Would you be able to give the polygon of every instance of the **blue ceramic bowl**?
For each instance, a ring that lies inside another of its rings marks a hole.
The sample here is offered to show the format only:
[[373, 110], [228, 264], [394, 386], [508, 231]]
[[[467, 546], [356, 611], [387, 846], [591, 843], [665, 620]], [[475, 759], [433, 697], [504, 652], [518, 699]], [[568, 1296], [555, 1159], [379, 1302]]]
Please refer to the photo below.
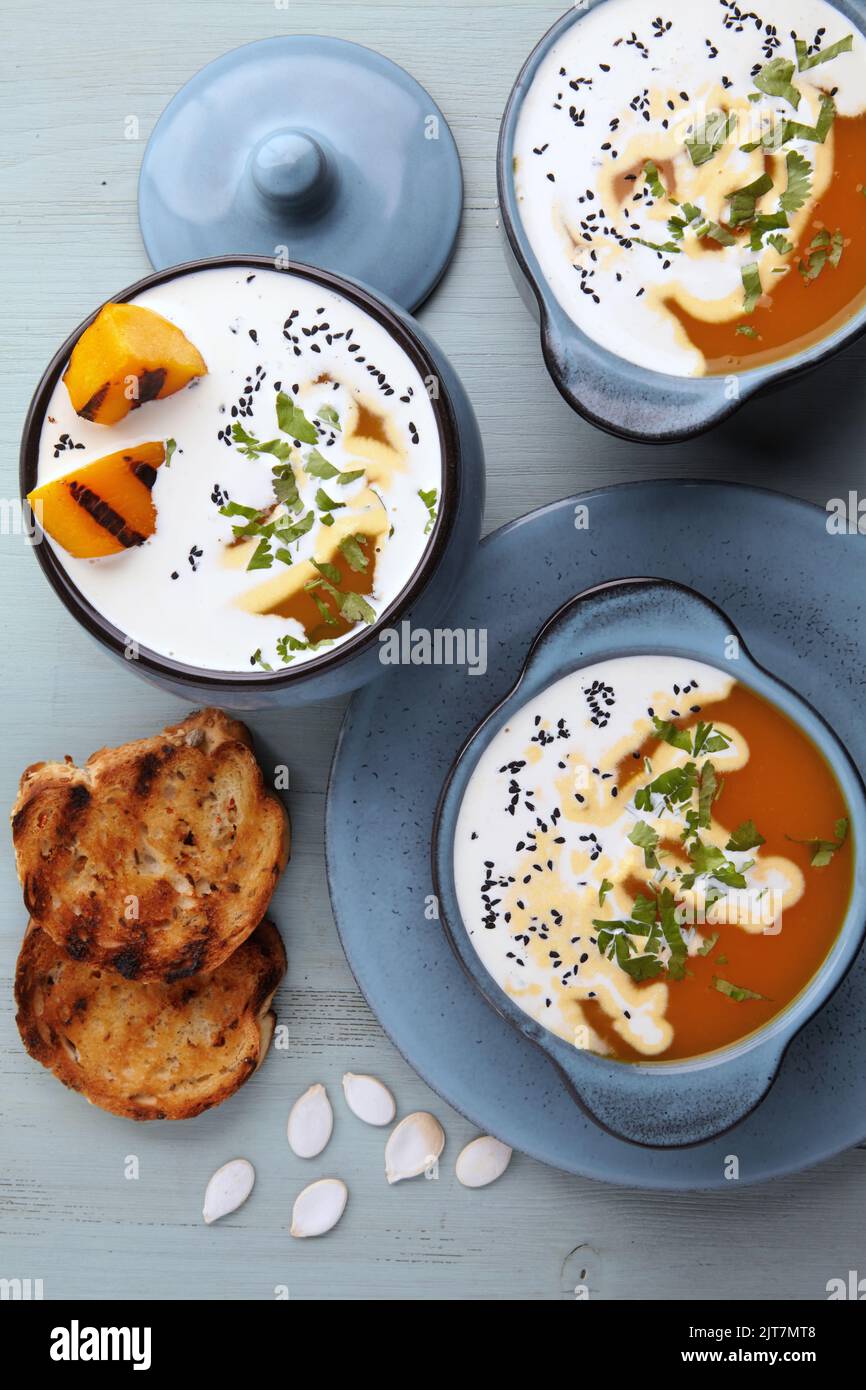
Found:
[[[441, 795], [434, 829], [433, 872], [442, 918], [456, 954], [477, 986], [499, 1013], [554, 1060], [576, 1100], [596, 1122], [618, 1137], [644, 1146], [671, 1148], [701, 1143], [726, 1131], [747, 1115], [769, 1091], [790, 1042], [838, 987], [862, 947], [866, 919], [866, 790], [852, 761], [827, 724], [798, 694], [756, 664], [725, 613], [695, 591], [662, 579], [628, 579], [594, 588], [568, 602], [541, 630], [513, 689], [476, 729], [457, 757]], [[482, 754], [507, 721], [534, 696], [567, 675], [591, 663], [625, 655], [656, 654], [693, 658], [721, 668], [725, 642], [733, 635], [741, 643], [736, 679], [775, 704], [812, 739], [833, 769], [850, 810], [854, 877], [853, 895], [839, 935], [820, 969], [796, 998], [762, 1028], [729, 1047], [687, 1061], [639, 1063], [613, 1061], [573, 1047], [524, 1013], [485, 969], [472, 944], [458, 907], [453, 864], [457, 819], [466, 789]]]
[[[590, 339], [570, 318], [549, 288], [524, 228], [515, 192], [513, 170], [515, 136], [522, 104], [538, 69], [554, 45], [596, 6], [616, 0], [582, 0], [580, 8], [573, 8], [553, 25], [530, 55], [511, 92], [501, 124], [498, 151], [498, 193], [509, 263], [519, 290], [540, 324], [542, 351], [548, 371], [564, 399], [591, 423], [617, 436], [655, 444], [678, 441], [700, 435], [737, 411], [751, 397], [795, 378], [828, 359], [866, 332], [866, 307], [834, 333], [803, 352], [770, 365], [738, 373], [738, 390], [733, 399], [725, 387], [726, 377], [684, 378], [655, 372], [624, 360]], [[856, 29], [866, 30], [866, 3], [862, 0], [829, 0]]]
[[[244, 673], [212, 671], [180, 663], [142, 646], [135, 661], [126, 659], [127, 639], [78, 592], [50, 545], [35, 543], [34, 549], [43, 572], [69, 611], [106, 650], [147, 681], [192, 702], [217, 704], [240, 710], [296, 706], [346, 693], [371, 681], [382, 673], [380, 633], [407, 620], [417, 627], [432, 628], [442, 614], [473, 557], [480, 533], [485, 491], [483, 448], [474, 413], [460, 380], [438, 347], [403, 309], [361, 284], [318, 269], [294, 263], [284, 273], [297, 273], [353, 301], [382, 324], [416, 366], [423, 380], [438, 379], [439, 397], [431, 400], [439, 431], [443, 463], [441, 499], [430, 540], [420, 564], [400, 594], [373, 623], [334, 649], [286, 671]], [[49, 401], [78, 338], [96, 316], [96, 310], [64, 343], [46, 370], [31, 403], [23, 433], [20, 458], [20, 486], [22, 499], [36, 486], [40, 434]], [[128, 301], [151, 287], [199, 270], [229, 266], [275, 269], [273, 258], [247, 255], [207, 258], [153, 273], [113, 297], [112, 303]]]

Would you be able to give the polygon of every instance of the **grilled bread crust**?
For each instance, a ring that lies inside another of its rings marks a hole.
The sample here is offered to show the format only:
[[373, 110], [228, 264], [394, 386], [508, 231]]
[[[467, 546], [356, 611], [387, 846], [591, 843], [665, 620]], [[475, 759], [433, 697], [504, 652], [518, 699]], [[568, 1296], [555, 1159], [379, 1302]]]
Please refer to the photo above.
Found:
[[130, 982], [112, 971], [69, 958], [47, 933], [30, 923], [18, 959], [15, 987], [18, 1028], [27, 1051], [66, 1085], [102, 1109], [135, 1120], [191, 1118], [229, 1098], [254, 1073], [267, 1051], [275, 1023], [270, 1004], [287, 965], [280, 935], [268, 921], [263, 923], [216, 972], [171, 984]]
[[251, 933], [263, 917], [289, 853], [289, 822], [281, 801], [265, 787], [246, 726], [208, 708], [150, 738], [94, 753], [81, 768], [71, 761], [36, 763], [24, 771], [12, 817], [13, 841], [28, 915], [74, 960], [115, 970], [129, 980], [174, 982], [218, 967]]

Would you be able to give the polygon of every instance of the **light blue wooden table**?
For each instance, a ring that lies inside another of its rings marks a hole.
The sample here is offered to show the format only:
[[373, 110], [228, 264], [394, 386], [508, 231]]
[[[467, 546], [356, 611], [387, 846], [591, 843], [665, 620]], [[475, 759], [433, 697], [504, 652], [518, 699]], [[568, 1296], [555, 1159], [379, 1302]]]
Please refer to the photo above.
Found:
[[[866, 1268], [866, 1150], [853, 1151], [815, 1171], [761, 1189], [678, 1196], [649, 1195], [576, 1180], [517, 1156], [504, 1180], [484, 1192], [465, 1192], [453, 1178], [453, 1159], [473, 1130], [424, 1086], [389, 1044], [359, 993], [340, 950], [327, 898], [322, 843], [326, 775], [342, 708], [335, 704], [251, 721], [266, 756], [292, 767], [293, 858], [273, 908], [289, 949], [289, 975], [277, 1003], [292, 1040], [230, 1104], [187, 1125], [134, 1126], [89, 1108], [24, 1055], [15, 1029], [10, 985], [24, 918], [9, 845], [0, 857], [0, 1278], [43, 1278], [45, 1297], [270, 1299], [280, 1287], [293, 1298], [572, 1299], [578, 1282], [602, 1299], [822, 1298], [828, 1279]], [[136, 221], [136, 178], [145, 140], [167, 99], [201, 65], [241, 42], [278, 33], [327, 32], [377, 48], [408, 68], [430, 89], [451, 122], [464, 160], [467, 211], [455, 264], [420, 317], [453, 360], [474, 401], [484, 435], [489, 477], [487, 529], [585, 486], [655, 476], [702, 476], [757, 482], [820, 502], [865, 486], [863, 344], [818, 375], [750, 408], [707, 440], [653, 450], [603, 437], [568, 411], [544, 373], [533, 325], [512, 287], [499, 242], [494, 165], [498, 121], [521, 60], [561, 10], [555, 3], [452, 0], [341, 0], [151, 0], [145, 7], [90, 0], [84, 9], [55, 0], [4, 0], [0, 212], [3, 292], [0, 418], [4, 498], [16, 496], [18, 436], [29, 397], [55, 347], [92, 307], [148, 270]], [[74, 756], [157, 729], [184, 713], [181, 703], [151, 691], [92, 646], [54, 599], [20, 537], [0, 535], [4, 735], [0, 749], [0, 802], [10, 806], [22, 767], [42, 757]], [[342, 1107], [339, 1079], [345, 1069], [377, 1073], [393, 1087], [402, 1112], [430, 1107], [449, 1136], [440, 1179], [386, 1187], [380, 1134], [355, 1122]], [[325, 1240], [297, 1243], [287, 1235], [291, 1203], [313, 1168], [344, 1177], [352, 1193], [342, 1226]], [[287, 1149], [284, 1124], [292, 1100], [314, 1080], [326, 1083], [338, 1109], [335, 1135], [321, 1165], [306, 1165]], [[253, 1198], [235, 1217], [211, 1229], [199, 1220], [204, 1183], [217, 1165], [237, 1154], [251, 1158], [259, 1175]]]

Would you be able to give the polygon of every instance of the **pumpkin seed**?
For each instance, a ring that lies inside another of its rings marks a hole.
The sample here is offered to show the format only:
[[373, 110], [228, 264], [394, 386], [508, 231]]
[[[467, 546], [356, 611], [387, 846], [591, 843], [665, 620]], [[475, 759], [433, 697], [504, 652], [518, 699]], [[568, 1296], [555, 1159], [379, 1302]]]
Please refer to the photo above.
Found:
[[342, 1181], [334, 1178], [325, 1178], [317, 1181], [303, 1189], [296, 1199], [293, 1208], [290, 1232], [293, 1237], [300, 1238], [316, 1237], [325, 1234], [337, 1224], [344, 1212], [348, 1197], [348, 1189]]
[[246, 1201], [252, 1190], [255, 1180], [255, 1171], [252, 1164], [245, 1159], [239, 1158], [227, 1162], [214, 1173], [208, 1182], [205, 1193], [203, 1207], [203, 1216], [205, 1223], [211, 1224], [237, 1209]]
[[444, 1148], [445, 1134], [437, 1119], [428, 1112], [413, 1112], [402, 1120], [391, 1133], [385, 1147], [385, 1164], [387, 1181], [391, 1184], [420, 1175], [433, 1166]]
[[466, 1145], [458, 1156], [455, 1167], [456, 1176], [463, 1186], [470, 1188], [477, 1188], [485, 1186], [497, 1180], [507, 1169], [512, 1157], [512, 1149], [491, 1136], [485, 1135], [478, 1137]]
[[347, 1072], [343, 1077], [342, 1081], [345, 1098], [349, 1109], [365, 1123], [376, 1126], [386, 1125], [392, 1122], [396, 1113], [396, 1105], [393, 1095], [383, 1083], [373, 1076]]
[[333, 1111], [324, 1086], [320, 1084], [314, 1084], [295, 1102], [288, 1117], [287, 1132], [288, 1143], [296, 1155], [303, 1158], [312, 1158], [320, 1154], [328, 1144], [333, 1130]]

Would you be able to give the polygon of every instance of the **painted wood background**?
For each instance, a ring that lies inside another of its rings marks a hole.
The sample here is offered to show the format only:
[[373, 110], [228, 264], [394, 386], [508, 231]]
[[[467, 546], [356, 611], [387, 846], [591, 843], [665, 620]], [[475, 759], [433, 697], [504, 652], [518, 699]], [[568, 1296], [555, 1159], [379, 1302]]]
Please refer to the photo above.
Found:
[[[286, 716], [252, 720], [265, 754], [293, 769], [294, 856], [273, 908], [291, 957], [288, 983], [277, 1001], [292, 1041], [233, 1102], [189, 1125], [136, 1127], [90, 1109], [24, 1056], [15, 1030], [10, 985], [24, 917], [9, 848], [0, 857], [0, 1278], [42, 1278], [46, 1297], [272, 1298], [276, 1288], [297, 1299], [557, 1299], [584, 1283], [594, 1299], [822, 1298], [827, 1279], [866, 1268], [866, 1150], [854, 1150], [819, 1170], [762, 1188], [709, 1195], [654, 1196], [576, 1180], [517, 1156], [504, 1180], [485, 1192], [464, 1192], [453, 1178], [453, 1158], [473, 1131], [410, 1072], [368, 1010], [342, 957], [327, 899], [321, 838], [328, 766], [342, 708], [334, 703]], [[0, 81], [0, 240], [3, 292], [0, 422], [4, 498], [16, 496], [18, 436], [31, 391], [60, 340], [98, 303], [149, 270], [136, 226], [136, 180], [145, 141], [168, 97], [200, 66], [235, 45], [280, 32], [326, 32], [358, 41], [392, 56], [428, 86], [453, 125], [466, 172], [466, 213], [456, 262], [421, 316], [461, 373], [482, 423], [490, 478], [486, 529], [585, 486], [655, 476], [703, 476], [756, 482], [821, 502], [863, 485], [863, 344], [819, 374], [747, 409], [700, 443], [654, 449], [613, 441], [571, 414], [544, 373], [533, 324], [516, 295], [501, 252], [493, 160], [500, 114], [520, 63], [562, 7], [528, 0], [377, 0], [150, 0], [144, 7], [91, 0], [84, 9], [56, 0], [3, 0], [4, 53]], [[36, 759], [74, 754], [156, 730], [184, 709], [116, 668], [80, 632], [49, 591], [22, 539], [0, 536], [3, 686], [0, 802], [11, 805], [20, 769]], [[381, 1135], [358, 1124], [342, 1107], [338, 1082], [345, 1069], [373, 1071], [393, 1086], [402, 1112], [429, 1107], [441, 1118], [449, 1139], [439, 1181], [385, 1186]], [[296, 1243], [286, 1234], [293, 1197], [311, 1174], [286, 1146], [284, 1126], [293, 1098], [320, 1079], [338, 1104], [336, 1134], [318, 1171], [342, 1175], [351, 1187], [350, 1209], [337, 1231], [323, 1241]], [[218, 1228], [204, 1228], [199, 1216], [204, 1183], [218, 1164], [241, 1153], [256, 1163], [259, 1181], [248, 1205]], [[138, 117], [139, 140], [125, 139], [129, 116]]]

